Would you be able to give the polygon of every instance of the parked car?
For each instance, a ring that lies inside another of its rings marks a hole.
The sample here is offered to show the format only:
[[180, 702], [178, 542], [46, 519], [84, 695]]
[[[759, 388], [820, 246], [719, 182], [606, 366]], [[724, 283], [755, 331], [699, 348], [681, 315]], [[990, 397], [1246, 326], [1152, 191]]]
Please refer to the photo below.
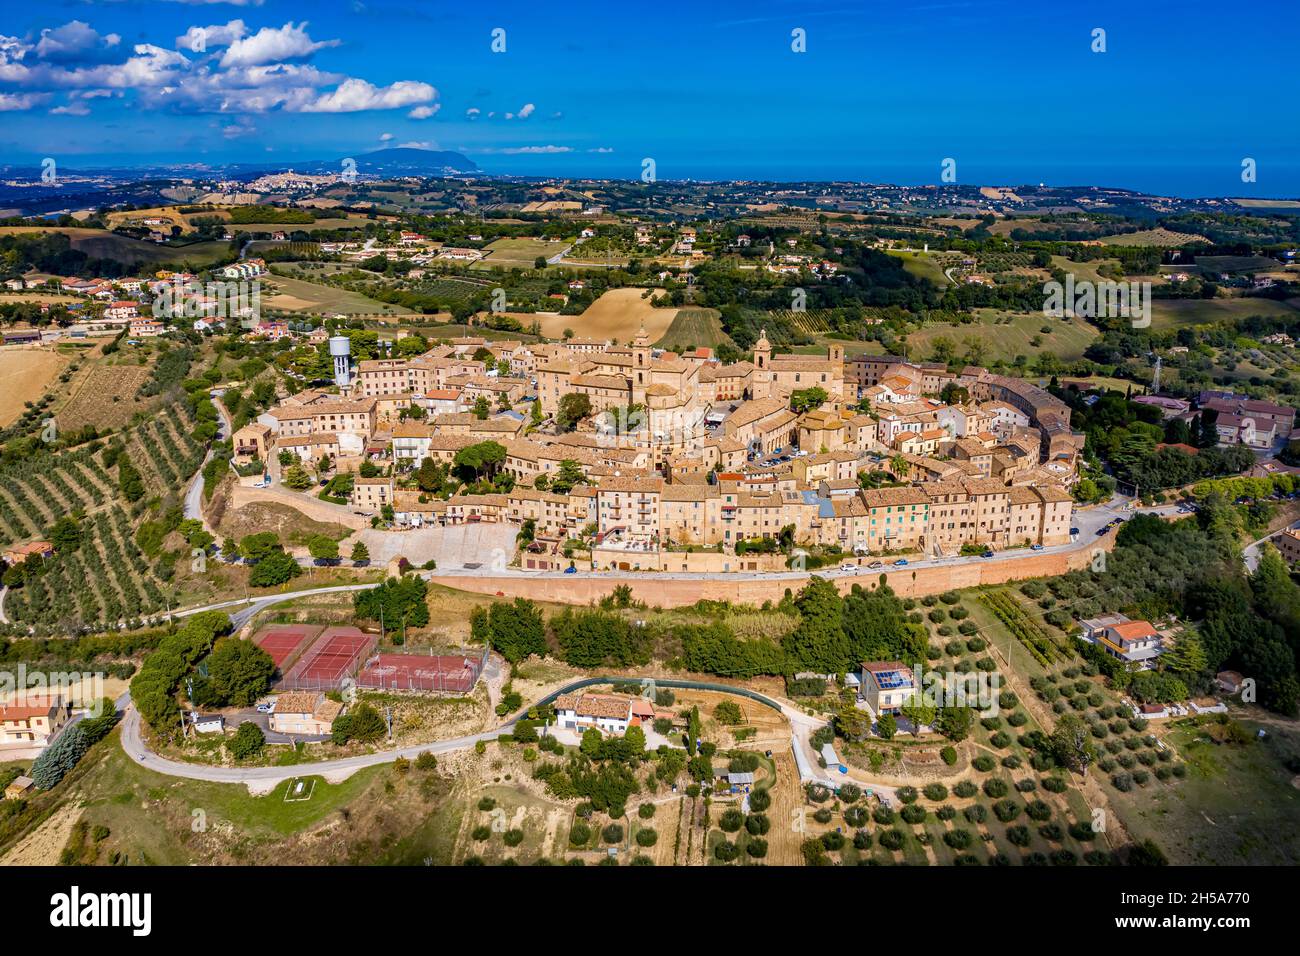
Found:
[[563, 571], [564, 574], [576, 574], [577, 572], [576, 567], [571, 565]]
[[256, 706], [256, 712], [263, 714], [273, 714], [275, 707], [275, 701], [265, 702]]
[[1031, 551], [1040, 551], [1044, 550], [1044, 546], [1041, 544], [1032, 544], [1031, 547]]
[[981, 557], [986, 558], [990, 558], [994, 556], [994, 552], [991, 550], [987, 550], [982, 553]]
[[883, 562], [877, 560], [870, 563], [867, 567], [870, 569], [879, 569], [883, 567]]
[[904, 558], [900, 558], [894, 562], [894, 567], [903, 567], [908, 565], [908, 560]]

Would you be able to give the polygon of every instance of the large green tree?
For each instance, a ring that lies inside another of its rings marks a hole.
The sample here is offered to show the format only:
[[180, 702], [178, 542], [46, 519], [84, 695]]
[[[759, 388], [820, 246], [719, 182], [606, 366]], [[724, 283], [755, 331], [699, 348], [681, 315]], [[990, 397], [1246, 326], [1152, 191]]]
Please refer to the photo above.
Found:
[[809, 670], [821, 673], [843, 673], [850, 664], [850, 647], [842, 623], [842, 602], [834, 585], [829, 580], [813, 575], [794, 601], [799, 614], [799, 624], [782, 642], [789, 663], [796, 670]]
[[215, 703], [225, 706], [249, 706], [268, 691], [275, 668], [272, 658], [266, 651], [252, 642], [234, 637], [228, 637], [218, 640], [208, 661], [208, 680]]

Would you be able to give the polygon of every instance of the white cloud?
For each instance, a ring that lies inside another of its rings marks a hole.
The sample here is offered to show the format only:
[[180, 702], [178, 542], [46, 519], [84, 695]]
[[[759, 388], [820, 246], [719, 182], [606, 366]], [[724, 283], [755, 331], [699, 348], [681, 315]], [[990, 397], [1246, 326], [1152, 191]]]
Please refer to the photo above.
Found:
[[256, 65], [309, 56], [320, 49], [340, 45], [339, 40], [313, 41], [306, 32], [307, 21], [295, 26], [292, 21], [279, 28], [264, 27], [252, 36], [242, 37], [233, 42], [222, 57], [221, 65], [226, 67]]
[[50, 110], [51, 115], [63, 115], [82, 116], [89, 115], [91, 111], [83, 102], [77, 102], [68, 105], [55, 107]]
[[572, 152], [572, 148], [567, 146], [545, 145], [543, 146], [534, 146], [514, 147], [504, 148], [498, 151], [504, 154], [546, 154], [567, 153]]
[[521, 119], [527, 119], [535, 110], [535, 105], [532, 103], [527, 103], [519, 110], [517, 115]]
[[[53, 93], [67, 93], [67, 103], [80, 99], [129, 96], [131, 106], [189, 113], [259, 114], [271, 111], [324, 113], [406, 109], [412, 119], [425, 119], [438, 112], [437, 90], [427, 83], [403, 80], [384, 86], [301, 62], [288, 62], [340, 41], [313, 41], [306, 31], [307, 23], [260, 31], [250, 36], [242, 19], [223, 24], [191, 27], [175, 40], [176, 50], [139, 42], [128, 50], [112, 35], [105, 37], [79, 21], [42, 32], [40, 42], [52, 58], [42, 58], [36, 43], [0, 34], [0, 87], [5, 112], [44, 106]], [[202, 39], [201, 50], [191, 50], [191, 41]], [[213, 47], [225, 46], [224, 54], [211, 54]], [[63, 115], [80, 113], [65, 107]]]
[[102, 35], [83, 21], [75, 20], [61, 26], [42, 30], [40, 39], [34, 47], [37, 57], [54, 61], [84, 59], [100, 54], [120, 44], [122, 38], [117, 34]]
[[0, 92], [0, 112], [28, 110], [49, 100], [48, 94], [12, 94]]
[[365, 80], [352, 78], [340, 84], [336, 90], [323, 94], [310, 104], [303, 108], [303, 112], [323, 112], [330, 113], [353, 112], [366, 110], [399, 108], [433, 100], [437, 95], [436, 89], [428, 84], [416, 81], [398, 81], [387, 87], [377, 87]]
[[476, 119], [480, 115], [481, 111], [478, 107], [472, 107], [467, 109], [465, 115], [467, 119], [472, 120]]
[[615, 149], [608, 147], [599, 147], [595, 148], [587, 149], [587, 152], [592, 153], [613, 153]]
[[190, 26], [184, 34], [176, 38], [176, 48], [196, 52], [202, 52], [215, 47], [227, 47], [247, 36], [247, 28], [243, 19], [234, 19], [223, 25], [219, 24], [204, 26]]
[[390, 132], [385, 132], [379, 136], [380, 141], [385, 142], [392, 140], [395, 136]]
[[410, 141], [399, 144], [397, 148], [405, 148], [429, 150], [437, 150], [441, 147], [435, 142], [426, 140], [427, 141]]
[[241, 122], [225, 126], [221, 131], [224, 138], [229, 139], [236, 139], [257, 134], [257, 128], [250, 123], [241, 120]]

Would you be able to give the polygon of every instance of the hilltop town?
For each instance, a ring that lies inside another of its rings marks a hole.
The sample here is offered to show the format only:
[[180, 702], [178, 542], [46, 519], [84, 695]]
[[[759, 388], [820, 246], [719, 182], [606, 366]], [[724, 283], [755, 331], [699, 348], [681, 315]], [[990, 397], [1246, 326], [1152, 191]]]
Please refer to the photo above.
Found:
[[[578, 567], [569, 552], [580, 545], [596, 570], [738, 571], [775, 569], [795, 548], [840, 555], [853, 564], [870, 557], [940, 557], [1014, 548], [1041, 548], [1068, 542], [1082, 436], [1070, 429], [1070, 408], [1037, 385], [970, 366], [953, 373], [938, 364], [915, 365], [893, 356], [860, 356], [846, 362], [843, 349], [832, 346], [825, 356], [775, 354], [765, 335], [754, 345], [753, 360], [723, 364], [705, 347], [684, 354], [653, 348], [643, 328], [629, 345], [578, 339], [548, 344], [461, 337], [410, 358], [342, 359], [337, 391], [299, 391], [234, 433], [235, 463], [276, 462], [284, 451], [306, 466], [328, 459], [332, 473], [352, 473], [368, 462], [387, 473], [353, 480], [351, 505], [404, 527], [481, 522], [530, 523], [533, 538], [520, 562], [528, 569], [561, 570]], [[469, 448], [487, 461], [501, 490], [440, 496], [421, 489], [417, 474], [426, 459], [446, 468], [460, 464]]]

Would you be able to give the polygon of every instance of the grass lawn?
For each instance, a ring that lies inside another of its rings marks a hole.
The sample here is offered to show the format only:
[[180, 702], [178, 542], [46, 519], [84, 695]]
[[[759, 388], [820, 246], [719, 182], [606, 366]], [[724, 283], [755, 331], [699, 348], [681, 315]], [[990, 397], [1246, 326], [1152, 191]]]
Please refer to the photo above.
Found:
[[1300, 789], [1295, 784], [1295, 776], [1281, 762], [1300, 753], [1300, 724], [1271, 717], [1265, 727], [1269, 736], [1264, 742], [1252, 736], [1262, 724], [1249, 719], [1242, 719], [1253, 738], [1244, 744], [1216, 743], [1205, 730], [1205, 717], [1176, 720], [1163, 739], [1188, 763], [1188, 777], [1172, 785], [1156, 781], [1110, 798], [1134, 839], [1155, 839], [1172, 863], [1228, 865], [1253, 864], [1294, 865], [1300, 862]]
[[927, 253], [922, 253], [888, 250], [888, 254], [903, 261], [904, 269], [912, 275], [928, 280], [940, 288], [947, 288], [950, 284], [941, 266], [931, 257]]
[[545, 241], [533, 238], [502, 238], [494, 241], [485, 247], [486, 258], [473, 264], [473, 268], [492, 268], [496, 267], [533, 269], [537, 256], [549, 258], [560, 253], [568, 247], [571, 243], [560, 241]]
[[321, 313], [410, 315], [412, 311], [404, 307], [375, 300], [359, 293], [298, 279], [275, 275], [263, 279], [263, 304], [267, 309], [294, 312]]
[[129, 850], [132, 861], [166, 865], [184, 865], [195, 861], [187, 845], [195, 836], [194, 826], [203, 826], [208, 831], [232, 826], [243, 841], [275, 840], [303, 831], [358, 798], [387, 768], [367, 768], [338, 784], [330, 784], [318, 777], [307, 778], [315, 784], [310, 800], [285, 802], [288, 780], [266, 796], [252, 796], [244, 785], [211, 783], [177, 778], [156, 773], [131, 761], [121, 749], [115, 734], [86, 758], [86, 772], [79, 774], [75, 791], [63, 795], [84, 804], [83, 818], [90, 824], [107, 826], [114, 844]]

